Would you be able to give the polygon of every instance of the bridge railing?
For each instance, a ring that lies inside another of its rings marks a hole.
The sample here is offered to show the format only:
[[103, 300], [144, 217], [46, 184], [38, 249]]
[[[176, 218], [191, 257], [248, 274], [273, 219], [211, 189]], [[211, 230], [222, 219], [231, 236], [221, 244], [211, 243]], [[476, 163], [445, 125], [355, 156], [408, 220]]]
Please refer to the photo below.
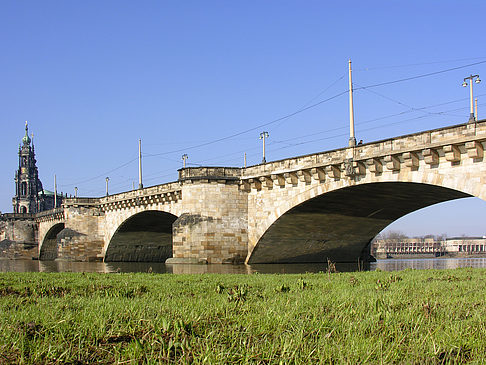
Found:
[[241, 175], [241, 168], [231, 167], [191, 167], [187, 168], [179, 169], [179, 181], [192, 180], [238, 180]]
[[0, 215], [0, 217], [4, 220], [19, 220], [26, 219], [24, 220], [33, 219], [35, 215], [34, 213], [4, 213]]
[[349, 152], [352, 151], [351, 157], [355, 160], [362, 160], [385, 155], [406, 152], [461, 142], [467, 141], [482, 140], [486, 139], [486, 119], [475, 123], [469, 123], [435, 129], [387, 139], [355, 146], [350, 148], [348, 147], [322, 152], [274, 161], [265, 164], [261, 164], [248, 167], [241, 170], [244, 177], [259, 176], [272, 172], [291, 170], [341, 163], [350, 157]]
[[102, 197], [98, 199], [98, 204], [104, 204], [133, 199], [140, 198], [174, 192], [180, 190], [180, 182], [170, 182], [172, 183], [167, 183], [144, 188], [121, 193]]
[[59, 214], [64, 212], [64, 208], [62, 207], [58, 207], [56, 208], [44, 211], [39, 212], [35, 214], [35, 218], [39, 218]]
[[63, 201], [63, 205], [66, 206], [94, 206], [99, 204], [100, 202], [100, 198], [91, 198], [79, 197], [75, 197], [73, 198], [64, 198]]

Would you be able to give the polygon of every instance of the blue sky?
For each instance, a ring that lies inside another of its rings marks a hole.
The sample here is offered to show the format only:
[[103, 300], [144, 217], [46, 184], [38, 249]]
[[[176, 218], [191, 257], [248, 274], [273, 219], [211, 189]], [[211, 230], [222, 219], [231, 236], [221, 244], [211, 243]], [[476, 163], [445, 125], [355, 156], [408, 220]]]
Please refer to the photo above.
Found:
[[[355, 88], [451, 69], [458, 69], [408, 81], [355, 91], [356, 138], [370, 141], [468, 121], [468, 90], [461, 87], [462, 79], [472, 73], [486, 76], [486, 53], [482, 46], [485, 40], [480, 20], [486, 9], [485, 1], [359, 1], [337, 2], [311, 1], [5, 1], [0, 2], [0, 154], [0, 211], [10, 212], [14, 191], [13, 176], [18, 164], [17, 149], [24, 132], [24, 121], [28, 119], [35, 141], [39, 172], [45, 189], [53, 190], [53, 175], [57, 174], [58, 190], [72, 194], [76, 185], [81, 196], [104, 195], [106, 175], [110, 177], [110, 193], [129, 190], [137, 179], [138, 138], [143, 140], [144, 186], [176, 180], [182, 153], [188, 153], [190, 166], [205, 165], [242, 166], [244, 151], [248, 156], [248, 164], [261, 162], [261, 142], [257, 137], [262, 130], [268, 130], [267, 161], [346, 146], [348, 137], [348, 98], [344, 94], [292, 117], [271, 123], [281, 117], [345, 92], [347, 88], [347, 59], [352, 58]], [[402, 219], [389, 228], [412, 234], [440, 233], [486, 235], [484, 220], [486, 203], [477, 199], [465, 199], [429, 208]], [[480, 84], [474, 89], [479, 101], [479, 118], [486, 109], [486, 84]], [[233, 138], [195, 147], [236, 134]]]

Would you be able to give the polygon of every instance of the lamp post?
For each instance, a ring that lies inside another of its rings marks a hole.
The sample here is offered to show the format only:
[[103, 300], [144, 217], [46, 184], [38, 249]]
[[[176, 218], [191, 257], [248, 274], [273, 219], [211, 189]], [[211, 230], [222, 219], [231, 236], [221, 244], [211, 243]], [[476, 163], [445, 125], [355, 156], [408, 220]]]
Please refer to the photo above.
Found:
[[476, 121], [479, 120], [478, 113], [478, 98], [475, 98], [475, 115]]
[[476, 118], [474, 113], [473, 96], [473, 79], [475, 83], [479, 83], [482, 81], [479, 79], [479, 75], [471, 75], [468, 77], [464, 78], [464, 81], [462, 85], [462, 86], [467, 88], [468, 84], [467, 80], [469, 80], [470, 90], [470, 112], [469, 123], [472, 123], [476, 121]]
[[188, 155], [187, 154], [183, 154], [182, 157], [183, 164], [183, 168], [186, 168], [186, 160], [188, 159]]
[[78, 194], [78, 188], [76, 187], [74, 188], [75, 192], [75, 198], [77, 198]]
[[263, 156], [262, 163], [266, 163], [265, 150], [265, 139], [269, 137], [269, 133], [265, 131], [264, 131], [260, 133], [260, 135], [259, 139], [262, 139], [263, 141]]
[[54, 194], [54, 208], [57, 208], [57, 178], [55, 173], [54, 175], [54, 191], [55, 189]]
[[142, 160], [141, 143], [141, 139], [139, 139], [139, 184], [138, 188], [141, 189], [143, 188], [142, 177]]
[[348, 145], [349, 143], [349, 147], [352, 147], [356, 145], [356, 142], [354, 126], [354, 116], [353, 95], [352, 74], [351, 64], [351, 60], [350, 59], [348, 64], [349, 80], [349, 108], [350, 130], [350, 135]]
[[105, 179], [106, 183], [106, 196], [107, 196], [109, 195], [108, 190], [108, 183], [110, 179], [108, 178], [110, 177], [106, 177]]

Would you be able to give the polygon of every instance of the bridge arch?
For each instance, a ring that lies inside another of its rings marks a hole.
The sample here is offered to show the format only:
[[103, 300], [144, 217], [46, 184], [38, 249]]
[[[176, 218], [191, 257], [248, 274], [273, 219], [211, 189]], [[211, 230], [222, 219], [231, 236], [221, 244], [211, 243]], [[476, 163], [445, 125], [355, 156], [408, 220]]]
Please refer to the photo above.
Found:
[[109, 262], [117, 261], [140, 262], [164, 262], [167, 258], [172, 257], [172, 224], [178, 217], [165, 211], [153, 210], [145, 210], [147, 211], [138, 212], [130, 216], [118, 226], [106, 245], [104, 261]]
[[56, 223], [48, 230], [43, 239], [39, 248], [39, 260], [55, 260], [58, 255], [58, 250], [57, 235], [65, 228], [65, 224], [62, 222]]
[[486, 191], [477, 184], [472, 184], [465, 179], [452, 178], [446, 175], [441, 175], [436, 171], [429, 171], [418, 174], [398, 174], [375, 180], [367, 178], [356, 181], [342, 179], [312, 186], [284, 200], [276, 209], [272, 209], [264, 220], [255, 225], [254, 230], [250, 229], [248, 263], [291, 262], [324, 262], [328, 258], [334, 261], [345, 262], [355, 262], [365, 254], [365, 249], [373, 238], [383, 229], [397, 219], [411, 212], [437, 203], [460, 198], [475, 196], [486, 201]]

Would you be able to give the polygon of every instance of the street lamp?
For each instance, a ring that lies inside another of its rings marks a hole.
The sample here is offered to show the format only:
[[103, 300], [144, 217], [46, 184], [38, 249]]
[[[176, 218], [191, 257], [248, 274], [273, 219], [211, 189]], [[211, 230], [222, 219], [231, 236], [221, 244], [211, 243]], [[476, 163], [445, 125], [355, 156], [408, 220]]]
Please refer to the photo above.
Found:
[[75, 198], [77, 198], [78, 194], [78, 188], [76, 187], [74, 188], [75, 192]]
[[107, 177], [105, 178], [106, 182], [106, 196], [107, 196], [109, 195], [108, 190], [108, 183], [110, 179], [108, 178], [110, 177]]
[[479, 120], [478, 113], [478, 98], [475, 98], [475, 115], [476, 121]]
[[473, 98], [473, 79], [475, 79], [474, 81], [475, 83], [479, 83], [482, 81], [479, 79], [479, 75], [471, 75], [468, 77], [464, 78], [464, 81], [462, 85], [463, 87], [467, 87], [469, 83], [465, 80], [471, 80], [469, 81], [470, 89], [470, 112], [469, 123], [472, 123], [476, 121], [476, 118], [474, 113]]
[[54, 175], [54, 191], [55, 189], [54, 194], [54, 208], [57, 208], [57, 178], [55, 173]]
[[263, 141], [263, 156], [262, 163], [266, 163], [265, 150], [265, 139], [269, 137], [269, 133], [265, 131], [264, 131], [260, 133], [260, 135], [259, 139], [262, 139]]
[[141, 143], [141, 139], [139, 139], [139, 174], [139, 184], [138, 188], [141, 189], [143, 188], [142, 177], [142, 158]]
[[183, 164], [183, 168], [186, 168], [186, 160], [188, 159], [188, 155], [187, 154], [183, 154], [182, 157]]
[[348, 64], [349, 78], [349, 105], [350, 127], [350, 136], [348, 144], [350, 148], [356, 145], [356, 142], [354, 126], [354, 116], [353, 97], [353, 93], [352, 74], [351, 61], [350, 59]]

